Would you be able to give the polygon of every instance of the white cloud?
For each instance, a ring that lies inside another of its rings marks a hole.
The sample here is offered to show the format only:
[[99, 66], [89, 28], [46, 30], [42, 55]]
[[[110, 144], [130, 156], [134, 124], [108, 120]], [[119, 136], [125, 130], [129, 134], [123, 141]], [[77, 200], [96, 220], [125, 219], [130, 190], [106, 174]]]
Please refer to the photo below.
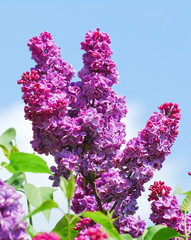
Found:
[[122, 119], [122, 120], [126, 125], [126, 140], [128, 140], [132, 138], [137, 136], [138, 131], [143, 127], [143, 124], [141, 120], [141, 115], [142, 117], [144, 112], [145, 106], [143, 104], [136, 102], [129, 102], [128, 105], [128, 112], [125, 118]]

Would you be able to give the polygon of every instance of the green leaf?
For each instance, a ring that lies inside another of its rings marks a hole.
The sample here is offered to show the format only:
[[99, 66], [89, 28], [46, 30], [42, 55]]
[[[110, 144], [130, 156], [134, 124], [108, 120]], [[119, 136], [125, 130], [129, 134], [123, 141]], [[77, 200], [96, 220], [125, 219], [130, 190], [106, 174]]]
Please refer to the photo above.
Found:
[[65, 214], [64, 217], [61, 218], [52, 231], [57, 233], [61, 236], [62, 240], [68, 240], [68, 227], [70, 232], [69, 234], [71, 239], [74, 239], [77, 235], [79, 231], [74, 230], [73, 228], [75, 227], [76, 223], [80, 221], [80, 217], [73, 215], [69, 214]]
[[36, 214], [37, 213], [50, 209], [54, 208], [58, 208], [57, 202], [56, 204], [53, 200], [49, 200], [47, 201], [42, 204], [37, 208], [30, 213], [22, 219], [22, 222], [28, 218]]
[[[53, 192], [54, 192], [57, 190], [50, 187], [43, 187], [37, 188], [33, 185], [28, 183], [25, 183], [24, 188], [25, 193], [27, 198], [33, 207], [37, 208], [38, 207], [43, 203], [46, 201], [51, 200], [53, 200]], [[49, 209], [45, 211], [43, 211], [43, 213], [48, 221], [49, 219], [51, 210]]]
[[28, 233], [31, 237], [31, 238], [37, 235], [37, 233], [33, 226], [29, 223], [27, 221], [27, 228], [26, 229]]
[[14, 173], [18, 171], [14, 168], [15, 167], [9, 164], [10, 163], [3, 162], [2, 161], [1, 166], [7, 169], [10, 173]]
[[22, 187], [22, 185], [25, 179], [24, 174], [23, 172], [20, 171], [16, 172], [12, 175], [13, 176], [6, 181], [9, 185], [11, 185], [17, 190], [21, 189]]
[[130, 234], [120, 234], [120, 238], [123, 240], [133, 240], [133, 239]]
[[175, 189], [175, 190], [172, 195], [176, 195], [185, 194], [184, 191], [180, 186], [181, 185], [177, 185]]
[[144, 237], [143, 240], [167, 240], [181, 236], [182, 235], [175, 230], [171, 228], [167, 227], [163, 225], [155, 225], [157, 226], [153, 226], [149, 228], [148, 227], [148, 231]]
[[97, 211], [98, 212], [92, 212], [86, 211], [88, 212], [83, 213], [83, 217], [89, 217], [89, 218], [103, 226], [109, 235], [114, 238], [119, 240], [121, 239], [119, 234], [117, 230], [115, 228], [112, 222], [112, 221], [109, 216], [107, 216], [101, 212]]
[[175, 190], [172, 195], [190, 195], [191, 197], [191, 191], [186, 192], [179, 186], [181, 185], [177, 185]]
[[65, 195], [68, 200], [72, 199], [74, 195], [75, 189], [75, 179], [72, 172], [71, 171], [71, 175], [69, 180], [68, 181], [63, 177], [60, 178], [60, 186]]
[[9, 156], [9, 152], [10, 153], [13, 146], [12, 140], [15, 139], [16, 135], [16, 132], [14, 128], [10, 128], [4, 132], [0, 137], [0, 147], [3, 149], [4, 153], [6, 156], [7, 157]]
[[51, 173], [47, 165], [46, 161], [45, 161], [40, 157], [36, 155], [27, 153], [19, 152], [14, 152], [10, 154], [10, 164], [7, 166], [11, 167], [10, 166], [14, 168], [17, 171], [29, 172], [38, 173], [47, 173], [51, 174]]
[[182, 203], [181, 207], [181, 211], [184, 213], [188, 213], [191, 209], [191, 203], [190, 205], [191, 196], [188, 195], [188, 197], [187, 195]]

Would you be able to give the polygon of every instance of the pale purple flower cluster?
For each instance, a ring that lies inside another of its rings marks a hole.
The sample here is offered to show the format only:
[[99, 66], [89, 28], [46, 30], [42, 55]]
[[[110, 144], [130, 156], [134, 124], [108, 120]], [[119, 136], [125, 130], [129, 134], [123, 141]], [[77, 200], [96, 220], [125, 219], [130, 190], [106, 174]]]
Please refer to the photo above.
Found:
[[[152, 212], [150, 216], [150, 219], [156, 224], [162, 224], [169, 227], [173, 228], [177, 231], [182, 234], [185, 234], [184, 215], [184, 214], [180, 209], [180, 205], [178, 204], [178, 200], [175, 196], [171, 196], [169, 195], [170, 191], [170, 188], [165, 185], [164, 186], [164, 182], [155, 182], [153, 186], [156, 188], [150, 188], [151, 192], [150, 196], [149, 201], [153, 201], [151, 204], [151, 208]], [[187, 232], [191, 232], [191, 215], [187, 215], [186, 218]], [[165, 191], [166, 187], [168, 188], [168, 191]], [[155, 189], [159, 189], [158, 191]], [[156, 195], [156, 197], [153, 196]]]
[[119, 217], [115, 224], [121, 233], [136, 232], [137, 236], [143, 232], [145, 224], [139, 217], [136, 221], [133, 215], [137, 208], [137, 199], [144, 190], [143, 184], [149, 181], [153, 176], [154, 171], [160, 169], [165, 158], [168, 155], [178, 133], [178, 127], [180, 116], [180, 110], [177, 104], [165, 103], [159, 107], [160, 112], [155, 112], [148, 121], [145, 128], [140, 131], [137, 137], [128, 141], [124, 150], [120, 150], [125, 141], [125, 125], [120, 121], [128, 113], [124, 98], [112, 90], [112, 85], [119, 82], [119, 78], [115, 63], [111, 59], [112, 52], [109, 46], [110, 40], [108, 35], [97, 29], [86, 34], [85, 41], [81, 43], [81, 48], [86, 51], [83, 57], [84, 67], [77, 73], [81, 81], [69, 82], [75, 73], [72, 67], [61, 59], [60, 50], [54, 43], [50, 34], [46, 32], [30, 40], [28, 45], [37, 64], [31, 71], [23, 74], [22, 79], [17, 82], [22, 85], [23, 97], [26, 104], [25, 111], [26, 118], [32, 121], [34, 136], [32, 143], [33, 149], [40, 153], [51, 154], [55, 157], [56, 167], [50, 168], [54, 175], [50, 177], [53, 181], [53, 185], [58, 187], [60, 175], [69, 178], [71, 169], [77, 174], [75, 195], [72, 201], [72, 208], [76, 214], [87, 210], [91, 211], [100, 210], [100, 203], [105, 211], [115, 210], [115, 217]]
[[134, 216], [130, 215], [129, 216], [121, 217], [115, 222], [115, 226], [116, 226], [118, 230], [121, 234], [128, 233], [134, 238], [137, 238], [142, 235], [144, 231], [146, 226], [146, 222], [145, 221], [140, 219], [140, 217], [137, 218], [137, 220]]
[[27, 239], [26, 226], [26, 222], [24, 222], [20, 223], [23, 217], [24, 210], [23, 210], [21, 205], [18, 200], [21, 196], [21, 195], [16, 192], [14, 188], [14, 187], [8, 185], [7, 183], [0, 180], [0, 239], [3, 240], [23, 240]]

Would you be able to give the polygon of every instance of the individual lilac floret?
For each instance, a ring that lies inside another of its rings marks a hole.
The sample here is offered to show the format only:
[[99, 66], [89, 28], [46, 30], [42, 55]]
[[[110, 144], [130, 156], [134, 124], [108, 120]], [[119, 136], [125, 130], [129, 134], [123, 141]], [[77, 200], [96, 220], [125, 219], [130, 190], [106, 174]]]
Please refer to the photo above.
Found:
[[[182, 234], [185, 234], [184, 218], [184, 214], [181, 211], [176, 196], [171, 196], [169, 195], [170, 191], [171, 188], [165, 185], [164, 182], [158, 181], [160, 182], [154, 182], [154, 185], [151, 185], [150, 190], [152, 191], [150, 195], [149, 196], [149, 201], [153, 201], [151, 204], [151, 208], [152, 212], [150, 216], [150, 219], [156, 224], [162, 224], [169, 227], [173, 228], [177, 231]], [[191, 232], [191, 215], [187, 215], [186, 218], [187, 228], [187, 232]]]
[[27, 239], [28, 234], [26, 233], [26, 229], [27, 223], [25, 222], [20, 223], [23, 217], [24, 210], [23, 210], [21, 205], [18, 200], [22, 196], [16, 192], [14, 188], [14, 187], [8, 185], [7, 183], [0, 180], [0, 239], [5, 240], [23, 240]]

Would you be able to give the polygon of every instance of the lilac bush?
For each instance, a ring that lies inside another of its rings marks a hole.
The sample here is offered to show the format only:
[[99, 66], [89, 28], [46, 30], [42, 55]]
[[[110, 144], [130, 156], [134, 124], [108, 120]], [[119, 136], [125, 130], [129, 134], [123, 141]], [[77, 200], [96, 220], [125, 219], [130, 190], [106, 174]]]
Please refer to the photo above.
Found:
[[18, 200], [21, 198], [21, 195], [15, 191], [14, 187], [11, 186], [1, 180], [0, 181], [0, 239], [5, 240], [17, 240], [26, 240], [28, 235], [26, 231], [26, 227], [27, 223], [25, 222], [20, 223], [23, 217], [24, 211], [24, 210]]
[[[71, 208], [77, 214], [87, 211], [115, 212], [113, 217], [118, 219], [113, 223], [120, 233], [129, 233], [134, 237], [138, 237], [143, 233], [146, 223], [138, 217], [137, 219], [133, 216], [138, 208], [137, 199], [144, 190], [144, 184], [152, 178], [155, 170], [160, 170], [165, 159], [177, 136], [180, 117], [180, 110], [177, 104], [165, 103], [159, 106], [159, 112], [154, 112], [143, 129], [139, 131], [138, 136], [125, 143], [125, 125], [121, 120], [128, 113], [124, 97], [119, 95], [112, 89], [113, 84], [119, 83], [119, 76], [115, 63], [111, 58], [112, 52], [109, 46], [110, 42], [109, 36], [98, 29], [90, 31], [86, 34], [85, 39], [81, 44], [81, 49], [85, 51], [83, 58], [84, 67], [78, 72], [79, 81], [71, 82], [75, 72], [71, 65], [61, 59], [60, 50], [55, 44], [50, 33], [44, 32], [38, 37], [30, 39], [28, 46], [37, 65], [29, 72], [25, 72], [17, 83], [22, 85], [23, 99], [25, 103], [25, 118], [32, 121], [33, 133], [32, 147], [39, 153], [54, 156], [56, 166], [50, 167], [53, 174], [50, 178], [53, 182], [53, 186], [58, 186], [61, 176], [69, 179], [71, 170], [76, 174], [76, 188]], [[126, 148], [121, 149], [124, 143]]]

